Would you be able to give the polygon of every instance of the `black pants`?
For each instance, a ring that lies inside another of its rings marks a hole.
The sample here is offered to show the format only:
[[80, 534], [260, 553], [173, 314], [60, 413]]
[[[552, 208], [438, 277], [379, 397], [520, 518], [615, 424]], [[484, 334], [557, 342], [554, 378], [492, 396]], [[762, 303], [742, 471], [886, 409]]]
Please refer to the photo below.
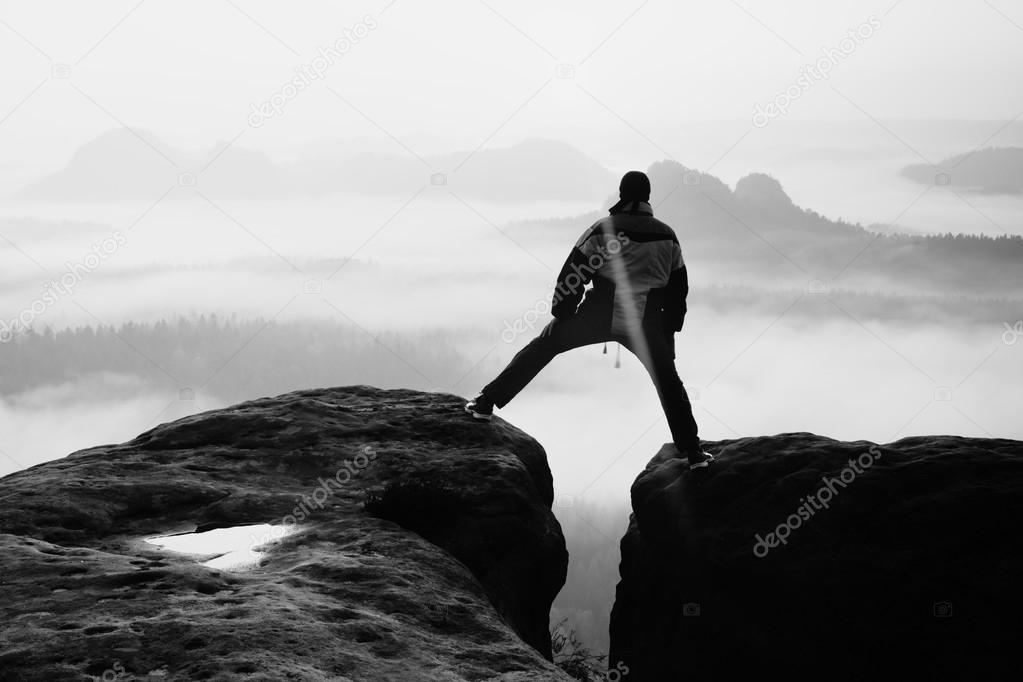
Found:
[[643, 332], [634, 338], [609, 332], [609, 322], [604, 315], [587, 314], [585, 303], [576, 315], [551, 321], [537, 337], [517, 353], [505, 369], [489, 384], [481, 392], [498, 407], [504, 407], [558, 354], [581, 346], [610, 341], [621, 343], [641, 360], [653, 380], [676, 447], [681, 454], [694, 456], [701, 450], [697, 427], [689, 399], [674, 363], [673, 337], [665, 333], [656, 321], [644, 323]]

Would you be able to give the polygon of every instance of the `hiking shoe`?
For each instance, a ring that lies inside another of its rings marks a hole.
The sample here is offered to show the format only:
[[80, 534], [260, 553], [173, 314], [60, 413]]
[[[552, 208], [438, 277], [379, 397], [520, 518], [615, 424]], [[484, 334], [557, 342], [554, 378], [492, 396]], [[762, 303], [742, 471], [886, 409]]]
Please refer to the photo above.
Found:
[[708, 467], [715, 458], [711, 454], [701, 450], [696, 456], [691, 454], [688, 458], [689, 466], [690, 470], [700, 469]]
[[465, 410], [475, 419], [491, 421], [493, 413], [494, 404], [481, 393], [477, 397], [469, 401], [465, 406]]

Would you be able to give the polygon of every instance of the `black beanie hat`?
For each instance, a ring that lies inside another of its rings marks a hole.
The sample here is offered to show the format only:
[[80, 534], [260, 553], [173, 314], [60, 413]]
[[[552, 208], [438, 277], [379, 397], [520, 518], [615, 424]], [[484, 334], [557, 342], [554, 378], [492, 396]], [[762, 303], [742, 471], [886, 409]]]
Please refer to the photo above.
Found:
[[620, 185], [620, 199], [630, 201], [649, 201], [651, 188], [649, 179], [644, 172], [632, 170], [623, 175]]

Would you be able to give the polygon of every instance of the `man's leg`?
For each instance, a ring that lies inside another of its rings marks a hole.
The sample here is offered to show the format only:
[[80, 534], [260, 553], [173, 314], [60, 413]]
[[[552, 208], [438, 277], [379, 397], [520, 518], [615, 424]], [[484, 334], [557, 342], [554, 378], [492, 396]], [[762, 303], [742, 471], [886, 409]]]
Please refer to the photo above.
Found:
[[675, 366], [673, 349], [667, 338], [657, 330], [643, 334], [646, 348], [635, 348], [638, 344], [629, 339], [622, 340], [623, 344], [639, 358], [646, 368], [654, 383], [676, 447], [683, 456], [687, 456], [691, 461], [698, 458], [701, 448], [697, 424], [693, 415], [691, 403]]
[[609, 340], [609, 335], [601, 329], [602, 325], [593, 317], [577, 314], [570, 317], [553, 320], [542, 330], [540, 334], [516, 354], [508, 365], [495, 379], [482, 389], [482, 394], [498, 407], [503, 407], [509, 402], [559, 353], [582, 346]]

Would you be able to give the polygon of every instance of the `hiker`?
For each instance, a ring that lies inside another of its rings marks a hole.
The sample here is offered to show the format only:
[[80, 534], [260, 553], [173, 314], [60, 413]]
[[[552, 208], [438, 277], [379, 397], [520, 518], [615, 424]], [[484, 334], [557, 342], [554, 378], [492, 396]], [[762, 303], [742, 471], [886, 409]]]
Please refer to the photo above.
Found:
[[[619, 199], [606, 216], [587, 229], [576, 243], [559, 274], [552, 303], [553, 320], [464, 408], [476, 419], [490, 420], [494, 407], [505, 407], [557, 354], [586, 345], [612, 341], [624, 346], [639, 358], [655, 384], [678, 454], [694, 469], [707, 467], [714, 457], [702, 450], [689, 398], [674, 366], [674, 334], [683, 328], [688, 290], [687, 272], [677, 237], [671, 227], [655, 218], [649, 201], [650, 183], [645, 173], [629, 170], [620, 181]], [[592, 282], [592, 287], [584, 292], [586, 284]]]

